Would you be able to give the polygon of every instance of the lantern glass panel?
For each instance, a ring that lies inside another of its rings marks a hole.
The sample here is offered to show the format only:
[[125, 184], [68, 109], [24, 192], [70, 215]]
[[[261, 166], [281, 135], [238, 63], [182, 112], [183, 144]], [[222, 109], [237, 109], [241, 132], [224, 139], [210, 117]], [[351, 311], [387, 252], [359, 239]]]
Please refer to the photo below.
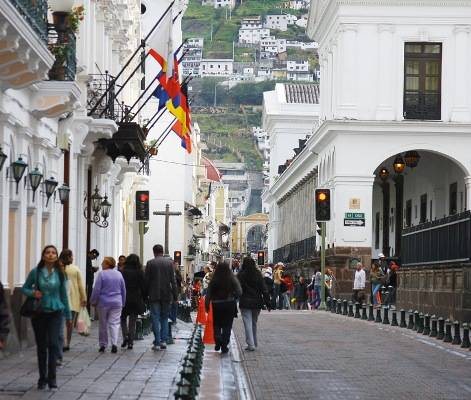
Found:
[[393, 165], [394, 170], [397, 174], [401, 174], [404, 170], [406, 165], [403, 158], [400, 155], [395, 158]]
[[33, 192], [35, 192], [39, 186], [42, 180], [43, 176], [43, 175], [39, 170], [36, 166], [36, 168], [28, 174], [29, 179], [31, 188], [32, 188]]
[[92, 204], [92, 208], [95, 214], [98, 214], [101, 208], [102, 198], [103, 200], [102, 196], [99, 194], [99, 190], [97, 186], [95, 189], [95, 193], [91, 196]]
[[60, 202], [63, 204], [67, 202], [69, 198], [70, 189], [68, 185], [64, 184], [62, 186], [58, 188]]
[[11, 164], [14, 180], [18, 183], [21, 179], [27, 167], [27, 163], [23, 161], [23, 160], [20, 156], [17, 161], [16, 161]]
[[54, 192], [56, 187], [58, 184], [57, 180], [53, 177], [49, 177], [51, 178], [45, 180], [44, 185], [45, 183], [45, 189], [46, 197], [49, 198], [51, 197]]
[[109, 217], [110, 213], [111, 204], [108, 200], [107, 196], [105, 194], [103, 202], [101, 204], [101, 211], [103, 219], [105, 220]]

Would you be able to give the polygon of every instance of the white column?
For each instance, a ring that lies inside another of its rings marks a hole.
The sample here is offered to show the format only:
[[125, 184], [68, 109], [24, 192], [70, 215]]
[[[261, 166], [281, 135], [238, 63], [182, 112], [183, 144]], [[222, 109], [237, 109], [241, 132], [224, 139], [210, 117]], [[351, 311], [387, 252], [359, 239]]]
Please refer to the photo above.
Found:
[[10, 158], [10, 146], [5, 139], [10, 135], [3, 122], [0, 126], [0, 142], [3, 152], [8, 156], [2, 169], [0, 181], [0, 220], [4, 222], [0, 226], [0, 280], [3, 284], [5, 288], [8, 288], [8, 257], [9, 259], [8, 248], [9, 210], [9, 200], [10, 198], [9, 185], [6, 179], [6, 169], [12, 161]]
[[341, 57], [335, 62], [339, 64], [339, 73], [334, 78], [340, 82], [339, 93], [339, 102], [338, 109], [335, 113], [336, 117], [356, 118], [356, 107], [357, 95], [356, 91], [357, 85], [357, 65], [356, 61], [357, 57], [357, 51], [356, 47], [357, 43], [357, 25], [353, 24], [346, 24], [341, 26], [340, 30], [341, 34]]
[[460, 26], [456, 26], [454, 30], [455, 38], [455, 57], [453, 65], [454, 67], [454, 91], [453, 106], [451, 116], [451, 122], [466, 122], [470, 120], [468, 101], [468, 94], [469, 80], [468, 76], [469, 72], [468, 54], [469, 52], [468, 48], [470, 27], [462, 25]]
[[466, 198], [466, 210], [471, 210], [471, 176], [466, 176], [468, 177], [465, 177]]
[[376, 110], [376, 120], [394, 120], [393, 101], [393, 87], [394, 83], [392, 70], [394, 61], [393, 54], [393, 37], [395, 29], [394, 25], [379, 25], [378, 28], [379, 37], [378, 46], [378, 52], [379, 56], [378, 65], [379, 65], [377, 86], [378, 106]]

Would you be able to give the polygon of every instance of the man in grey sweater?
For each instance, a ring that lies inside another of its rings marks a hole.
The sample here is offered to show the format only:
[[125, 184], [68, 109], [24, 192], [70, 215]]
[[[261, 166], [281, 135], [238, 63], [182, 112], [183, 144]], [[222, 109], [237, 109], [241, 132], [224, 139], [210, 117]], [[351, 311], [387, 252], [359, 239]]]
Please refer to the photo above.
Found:
[[153, 247], [154, 258], [146, 263], [145, 275], [147, 294], [149, 302], [152, 319], [152, 325], [154, 336], [153, 350], [161, 349], [162, 350], [166, 349], [166, 345], [168, 333], [168, 320], [171, 303], [177, 300], [177, 289], [173, 262], [170, 258], [164, 257], [163, 246], [158, 244]]

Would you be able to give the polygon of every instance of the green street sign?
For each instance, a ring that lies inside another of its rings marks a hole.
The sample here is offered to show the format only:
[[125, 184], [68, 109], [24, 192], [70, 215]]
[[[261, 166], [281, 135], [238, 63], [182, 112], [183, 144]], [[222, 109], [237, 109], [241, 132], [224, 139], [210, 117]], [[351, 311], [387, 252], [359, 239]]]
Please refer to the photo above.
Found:
[[345, 218], [348, 219], [365, 219], [365, 213], [345, 213]]

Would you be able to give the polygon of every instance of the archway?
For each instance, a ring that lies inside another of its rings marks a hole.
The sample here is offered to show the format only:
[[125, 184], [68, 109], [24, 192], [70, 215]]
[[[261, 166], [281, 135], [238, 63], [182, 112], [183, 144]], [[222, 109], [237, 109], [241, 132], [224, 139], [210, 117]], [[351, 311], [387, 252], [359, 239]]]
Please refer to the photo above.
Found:
[[372, 213], [373, 222], [372, 227], [372, 258], [377, 258], [380, 252], [389, 257], [397, 257], [402, 263], [410, 263], [415, 260], [419, 263], [430, 262], [440, 262], [443, 257], [433, 252], [431, 239], [436, 235], [440, 235], [441, 225], [445, 226], [449, 218], [457, 218], [467, 210], [469, 186], [466, 181], [468, 173], [460, 162], [447, 155], [435, 151], [416, 149], [393, 155], [386, 159], [377, 166], [374, 172], [375, 177], [373, 190]]
[[264, 240], [264, 234], [265, 226], [261, 224], [256, 224], [248, 228], [246, 234], [246, 249], [247, 253], [255, 253], [258, 251], [263, 249], [265, 245]]

